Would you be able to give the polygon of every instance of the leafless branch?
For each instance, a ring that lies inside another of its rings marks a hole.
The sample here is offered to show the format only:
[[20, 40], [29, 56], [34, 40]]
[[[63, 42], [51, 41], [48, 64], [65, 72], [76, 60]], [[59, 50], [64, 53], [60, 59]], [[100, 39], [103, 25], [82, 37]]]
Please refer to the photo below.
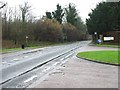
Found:
[[0, 2], [2, 5], [1, 7], [0, 5], [0, 9], [1, 9], [5, 6], [6, 6], [7, 3]]

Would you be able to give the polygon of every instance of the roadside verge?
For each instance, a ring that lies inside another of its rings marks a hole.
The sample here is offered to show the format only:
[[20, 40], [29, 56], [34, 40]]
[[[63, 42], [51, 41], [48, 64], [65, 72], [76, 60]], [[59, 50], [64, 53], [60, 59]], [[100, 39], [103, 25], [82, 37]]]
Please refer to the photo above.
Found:
[[91, 51], [85, 52], [81, 52], [76, 55], [79, 59], [80, 58], [90, 61], [98, 63], [112, 65], [116, 66], [120, 66], [120, 64], [118, 56], [118, 51], [112, 51], [108, 50], [110, 51], [106, 51], [102, 50], [104, 51]]

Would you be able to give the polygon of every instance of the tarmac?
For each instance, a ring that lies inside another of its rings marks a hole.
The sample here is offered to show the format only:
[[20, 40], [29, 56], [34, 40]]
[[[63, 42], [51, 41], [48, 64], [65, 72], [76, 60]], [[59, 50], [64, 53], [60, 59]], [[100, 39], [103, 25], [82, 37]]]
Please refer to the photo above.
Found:
[[57, 66], [54, 70], [45, 76], [41, 79], [36, 82], [32, 85], [31, 84], [30, 88], [118, 88], [118, 70], [119, 66], [110, 65], [98, 63], [89, 61], [79, 58], [76, 57], [76, 55], [78, 52], [98, 50], [118, 50], [118, 48], [101, 47], [93, 46], [89, 46], [87, 45], [83, 47], [79, 49], [78, 49], [74, 56], [65, 60], [65, 63], [61, 63], [63, 64]]

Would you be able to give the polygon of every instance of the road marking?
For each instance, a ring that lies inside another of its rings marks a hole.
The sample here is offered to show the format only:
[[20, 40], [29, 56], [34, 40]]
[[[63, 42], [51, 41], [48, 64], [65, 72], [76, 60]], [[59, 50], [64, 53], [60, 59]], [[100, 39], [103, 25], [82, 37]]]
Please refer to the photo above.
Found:
[[65, 59], [71, 56], [73, 54], [70, 54], [66, 56]]
[[12, 60], [19, 60], [16, 58], [14, 59]]
[[32, 80], [38, 76], [36, 75], [34, 76], [33, 76], [28, 79], [23, 82], [26, 83]]
[[49, 67], [44, 70], [41, 72], [45, 72], [51, 68]]
[[29, 56], [24, 56], [26, 58]]
[[65, 59], [63, 58], [61, 59], [59, 60], [62, 61]]
[[66, 60], [61, 63], [64, 64], [69, 60]]
[[57, 62], [53, 64], [53, 66], [57, 65], [59, 62]]
[[3, 62], [5, 61], [1, 62], [4, 64], [8, 62]]

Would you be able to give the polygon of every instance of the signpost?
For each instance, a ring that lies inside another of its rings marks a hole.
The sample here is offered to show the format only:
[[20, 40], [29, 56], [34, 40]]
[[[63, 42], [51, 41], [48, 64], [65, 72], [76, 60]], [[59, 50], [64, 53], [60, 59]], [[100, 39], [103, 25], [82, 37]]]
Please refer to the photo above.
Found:
[[27, 35], [26, 38], [26, 47], [28, 44], [28, 39], [27, 41], [28, 37]]
[[94, 32], [95, 36], [95, 43], [97, 43], [97, 37], [98, 39], [97, 35], [97, 32]]

